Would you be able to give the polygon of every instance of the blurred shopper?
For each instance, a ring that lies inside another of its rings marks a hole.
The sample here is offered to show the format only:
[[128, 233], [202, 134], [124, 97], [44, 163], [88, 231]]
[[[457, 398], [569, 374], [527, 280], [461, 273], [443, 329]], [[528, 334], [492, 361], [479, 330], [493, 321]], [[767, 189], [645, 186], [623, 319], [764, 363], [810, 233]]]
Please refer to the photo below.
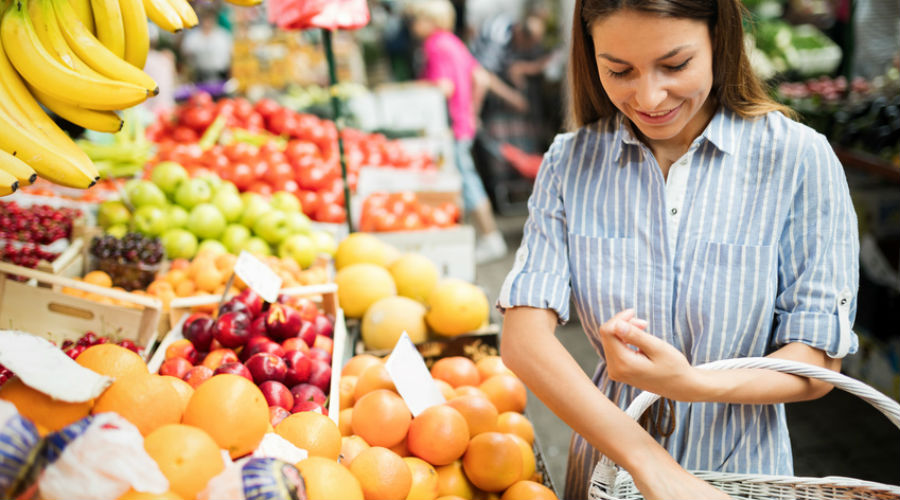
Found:
[[192, 72], [194, 83], [220, 82], [228, 79], [230, 74], [233, 44], [230, 34], [218, 24], [217, 12], [210, 10], [199, 12], [200, 22], [199, 28], [188, 30], [180, 46], [181, 55]]
[[[529, 204], [530, 212], [514, 265], [500, 291], [498, 304], [505, 312], [501, 342], [503, 360], [543, 402], [574, 430], [564, 498], [588, 498], [588, 481], [601, 453], [628, 470], [645, 498], [728, 498], [684, 469], [775, 475], [794, 474], [784, 403], [819, 398], [832, 389], [827, 383], [767, 370], [709, 371], [694, 366], [720, 359], [769, 356], [840, 370], [842, 357], [857, 351], [858, 340], [851, 328], [856, 314], [859, 256], [857, 221], [842, 166], [824, 136], [791, 119], [792, 111], [773, 101], [751, 68], [744, 49], [740, 0], [577, 0], [570, 59], [574, 132], [559, 135], [545, 156]], [[568, 320], [572, 298], [584, 329], [600, 356], [593, 380], [587, 377], [554, 334], [557, 324]], [[622, 412], [642, 390], [664, 397], [648, 411], [643, 426]]]
[[486, 92], [490, 89], [500, 92], [521, 107], [526, 107], [525, 99], [514, 90], [502, 84], [497, 77], [486, 72], [477, 62], [463, 43], [452, 31], [455, 20], [455, 14], [450, 0], [418, 0], [409, 6], [413, 34], [423, 41], [423, 68], [422, 77], [438, 86], [446, 96], [451, 124], [455, 139], [455, 162], [462, 177], [464, 209], [467, 215], [471, 217], [479, 234], [476, 246], [476, 261], [485, 262], [504, 256], [507, 250], [503, 237], [495, 223], [492, 206], [476, 170], [471, 151], [473, 139], [476, 132], [477, 117]]
[[141, 104], [144, 108], [153, 113], [158, 113], [172, 110], [175, 105], [174, 91], [176, 86], [176, 66], [175, 55], [160, 39], [160, 29], [152, 23], [149, 25], [150, 47], [145, 65], [144, 71], [157, 82], [159, 89], [159, 94], [152, 99], [149, 99]]

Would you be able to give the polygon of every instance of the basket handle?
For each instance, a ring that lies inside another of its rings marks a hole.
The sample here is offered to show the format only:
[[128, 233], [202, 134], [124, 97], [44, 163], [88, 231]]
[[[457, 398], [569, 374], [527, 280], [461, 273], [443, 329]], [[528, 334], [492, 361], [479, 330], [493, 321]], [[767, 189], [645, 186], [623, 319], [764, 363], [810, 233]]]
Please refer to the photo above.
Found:
[[[697, 366], [698, 369], [713, 370], [744, 369], [767, 369], [821, 380], [858, 397], [869, 403], [883, 414], [896, 426], [900, 429], [900, 404], [873, 388], [862, 382], [834, 371], [806, 363], [769, 357], [750, 357], [746, 358], [727, 359], [714, 361]], [[660, 396], [650, 392], [644, 391], [635, 398], [624, 412], [636, 421]], [[614, 463], [606, 456], [601, 454], [600, 464], [614, 467]]]

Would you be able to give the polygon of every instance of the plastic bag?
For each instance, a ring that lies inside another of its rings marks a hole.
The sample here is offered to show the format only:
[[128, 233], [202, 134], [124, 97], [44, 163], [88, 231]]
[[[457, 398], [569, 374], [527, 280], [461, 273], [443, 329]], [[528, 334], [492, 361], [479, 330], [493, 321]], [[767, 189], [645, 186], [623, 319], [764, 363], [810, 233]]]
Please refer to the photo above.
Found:
[[291, 30], [298, 30], [314, 28], [353, 30], [365, 26], [370, 21], [370, 14], [365, 0], [268, 0], [268, 11], [269, 21], [282, 29]]
[[218, 475], [211, 479], [204, 490], [197, 495], [198, 500], [306, 500], [305, 482], [298, 469], [289, 463], [273, 458], [248, 457], [235, 462]]
[[20, 415], [14, 405], [4, 400], [0, 400], [0, 498], [16, 498], [27, 487], [29, 482], [28, 473], [33, 463], [40, 444], [40, 436], [34, 424]]

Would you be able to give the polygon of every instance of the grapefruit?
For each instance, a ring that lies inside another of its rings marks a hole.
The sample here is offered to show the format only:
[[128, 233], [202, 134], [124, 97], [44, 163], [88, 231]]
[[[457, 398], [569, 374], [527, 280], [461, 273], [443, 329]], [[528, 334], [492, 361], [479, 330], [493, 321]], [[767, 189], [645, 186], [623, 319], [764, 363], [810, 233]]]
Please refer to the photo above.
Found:
[[396, 287], [390, 273], [383, 268], [371, 263], [361, 263], [347, 266], [338, 271], [335, 277], [335, 282], [338, 287], [338, 297], [340, 306], [347, 317], [356, 318], [361, 318], [369, 307], [380, 299], [396, 295]]
[[345, 267], [355, 264], [364, 263], [368, 263], [384, 267], [387, 263], [387, 250], [382, 242], [374, 236], [364, 233], [352, 233], [339, 244], [335, 253], [335, 268], [339, 271]]
[[381, 350], [386, 349], [392, 349], [404, 331], [408, 334], [413, 343], [420, 343], [425, 341], [427, 334], [427, 327], [424, 319], [426, 311], [424, 305], [410, 298], [402, 296], [384, 297], [371, 305], [365, 313], [362, 321], [361, 330], [362, 339], [367, 349]]
[[483, 291], [474, 285], [459, 279], [447, 278], [438, 283], [430, 295], [427, 302], [428, 310], [425, 318], [428, 326], [440, 335], [449, 336], [457, 336], [478, 329], [489, 319], [489, 302]]
[[440, 278], [438, 267], [428, 258], [419, 254], [407, 253], [400, 256], [389, 266], [389, 270], [395, 281], [399, 295], [410, 298], [424, 304]]

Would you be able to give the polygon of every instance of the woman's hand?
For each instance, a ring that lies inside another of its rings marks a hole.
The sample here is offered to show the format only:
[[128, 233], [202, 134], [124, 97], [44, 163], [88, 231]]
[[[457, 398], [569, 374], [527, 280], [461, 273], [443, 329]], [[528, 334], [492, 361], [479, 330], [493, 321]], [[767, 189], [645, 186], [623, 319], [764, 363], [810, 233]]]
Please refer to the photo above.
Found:
[[670, 344], [644, 331], [647, 325], [646, 321], [635, 317], [635, 310], [627, 309], [617, 314], [600, 327], [600, 337], [604, 350], [608, 373], [611, 379], [675, 400], [684, 401], [693, 401], [696, 397], [697, 371], [692, 367], [683, 354]]

